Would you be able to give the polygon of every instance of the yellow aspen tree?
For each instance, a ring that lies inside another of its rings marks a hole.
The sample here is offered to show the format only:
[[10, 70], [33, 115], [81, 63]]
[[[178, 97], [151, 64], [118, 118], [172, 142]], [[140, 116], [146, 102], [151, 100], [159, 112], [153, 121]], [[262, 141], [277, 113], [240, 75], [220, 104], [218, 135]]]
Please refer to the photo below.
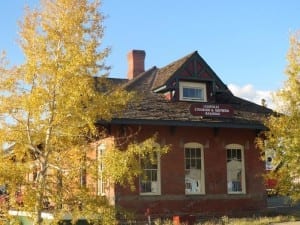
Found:
[[259, 140], [258, 142], [263, 151], [270, 150], [274, 152], [273, 164], [276, 168], [269, 174], [271, 179], [275, 179], [277, 183], [276, 188], [279, 194], [287, 195], [296, 200], [300, 200], [300, 40], [298, 34], [293, 34], [290, 39], [290, 48], [287, 56], [288, 64], [286, 71], [287, 78], [283, 87], [275, 93], [274, 100], [277, 106], [277, 110], [281, 114], [270, 116], [265, 123], [268, 129], [264, 134], [266, 141]]
[[[0, 66], [0, 143], [6, 150], [0, 153], [0, 183], [6, 186], [9, 202], [6, 206], [1, 205], [2, 212], [12, 209], [29, 212], [35, 224], [43, 224], [42, 213], [46, 209], [50, 210], [55, 219], [59, 220], [63, 215], [72, 214], [73, 219], [81, 217], [94, 220], [94, 224], [113, 224], [115, 216], [114, 208], [109, 205], [105, 197], [95, 196], [95, 190], [92, 190], [80, 180], [80, 173], [87, 173], [97, 169], [96, 161], [88, 157], [92, 142], [100, 137], [94, 121], [103, 120], [109, 120], [123, 108], [134, 98], [134, 94], [126, 92], [120, 87], [111, 87], [107, 80], [107, 68], [104, 61], [111, 49], [101, 47], [103, 36], [103, 17], [100, 11], [100, 1], [80, 0], [41, 0], [39, 9], [26, 9], [24, 17], [20, 25], [19, 42], [24, 54], [24, 63], [10, 68], [7, 63], [5, 57], [1, 57]], [[114, 171], [106, 173], [115, 175], [115, 182], [123, 183], [125, 179], [139, 175], [137, 157], [127, 157], [133, 160], [125, 165], [134, 169], [123, 171], [113, 167]], [[155, 139], [151, 138], [143, 143], [137, 144], [131, 154], [135, 156], [139, 155], [137, 148], [150, 152]], [[104, 87], [101, 92], [95, 89], [95, 76]], [[121, 157], [124, 152], [115, 150], [115, 164], [117, 160], [125, 160]], [[162, 152], [166, 152], [167, 148], [162, 148]]]

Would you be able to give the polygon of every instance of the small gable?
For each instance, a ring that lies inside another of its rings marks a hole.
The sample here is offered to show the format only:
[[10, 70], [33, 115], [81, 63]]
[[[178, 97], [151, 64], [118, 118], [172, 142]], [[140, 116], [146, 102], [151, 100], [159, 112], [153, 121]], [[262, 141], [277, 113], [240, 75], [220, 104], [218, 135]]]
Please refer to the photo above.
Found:
[[152, 90], [156, 93], [162, 93], [166, 95], [171, 100], [190, 101], [209, 102], [214, 101], [215, 91], [229, 91], [227, 87], [220, 79], [199, 54], [196, 50], [195, 52], [184, 57], [158, 70], [156, 77], [153, 83]]

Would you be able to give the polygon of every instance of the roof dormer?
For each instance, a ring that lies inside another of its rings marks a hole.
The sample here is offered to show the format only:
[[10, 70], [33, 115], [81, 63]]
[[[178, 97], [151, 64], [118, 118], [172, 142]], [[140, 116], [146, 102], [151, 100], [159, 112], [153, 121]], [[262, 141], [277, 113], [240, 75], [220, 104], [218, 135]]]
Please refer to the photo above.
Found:
[[157, 93], [161, 93], [165, 95], [167, 99], [175, 101], [209, 102], [214, 102], [216, 92], [224, 91], [228, 91], [228, 89], [215, 73], [196, 51], [158, 70], [156, 77], [153, 83], [153, 92]]

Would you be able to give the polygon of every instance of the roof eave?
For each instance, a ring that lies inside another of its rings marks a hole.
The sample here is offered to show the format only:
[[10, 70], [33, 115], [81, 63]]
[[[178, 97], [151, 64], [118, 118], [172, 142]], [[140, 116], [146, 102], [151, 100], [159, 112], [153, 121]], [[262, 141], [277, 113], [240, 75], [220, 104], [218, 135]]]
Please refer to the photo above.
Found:
[[113, 119], [110, 121], [98, 121], [97, 124], [102, 125], [114, 124], [115, 125], [145, 125], [166, 126], [181, 126], [198, 127], [219, 128], [224, 128], [249, 129], [258, 130], [262, 131], [267, 129], [263, 124], [259, 123], [236, 123], [221, 121], [210, 122], [208, 121], [189, 121], [167, 120], [160, 120], [140, 119]]
[[157, 88], [153, 89], [154, 94], [155, 93], [159, 93], [165, 91], [167, 87], [168, 86], [165, 85], [161, 86]]

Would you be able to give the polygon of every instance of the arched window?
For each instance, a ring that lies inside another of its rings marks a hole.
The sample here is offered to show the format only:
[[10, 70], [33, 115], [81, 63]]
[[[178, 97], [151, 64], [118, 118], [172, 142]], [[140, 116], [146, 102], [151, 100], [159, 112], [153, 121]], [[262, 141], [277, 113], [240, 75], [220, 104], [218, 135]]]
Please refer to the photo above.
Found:
[[227, 153], [227, 189], [229, 194], [235, 194], [246, 193], [245, 182], [245, 178], [244, 157], [244, 148], [242, 145], [236, 144], [230, 144], [225, 146]]
[[189, 142], [191, 143], [186, 143], [184, 146], [185, 168], [185, 194], [204, 194], [205, 192], [205, 187], [204, 168], [204, 164], [203, 145], [193, 142]]
[[[159, 153], [154, 153], [152, 156], [152, 154], [147, 158], [140, 160], [141, 166], [143, 171], [140, 177], [140, 194], [143, 195], [160, 195], [161, 193], [161, 184], [160, 163], [160, 157]], [[155, 144], [154, 148], [159, 147], [159, 144]]]

